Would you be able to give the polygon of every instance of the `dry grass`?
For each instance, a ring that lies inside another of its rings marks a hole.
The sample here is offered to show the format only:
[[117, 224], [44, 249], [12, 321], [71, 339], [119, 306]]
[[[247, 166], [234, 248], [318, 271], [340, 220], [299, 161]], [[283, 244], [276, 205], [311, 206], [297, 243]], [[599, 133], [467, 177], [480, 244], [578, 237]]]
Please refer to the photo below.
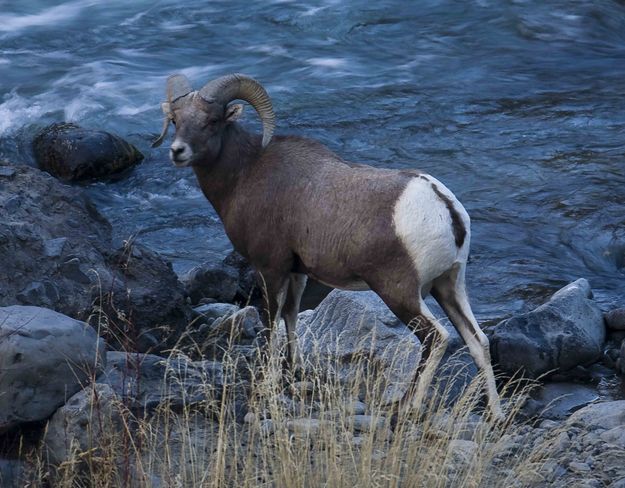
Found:
[[[166, 403], [148, 416], [139, 416], [120, 401], [116, 402], [112, 411], [99, 409], [97, 398], [91, 413], [92, 417], [88, 446], [74, 444], [72, 453], [61, 465], [51, 466], [44, 444], [30, 453], [26, 485], [30, 487], [284, 487], [479, 487], [522, 486], [545, 461], [529, 449], [508, 451], [509, 439], [519, 435], [519, 426], [512, 422], [528, 393], [516, 383], [509, 383], [504, 391], [506, 422], [493, 422], [483, 413], [482, 378], [478, 376], [457, 398], [449, 400], [452, 382], [434, 383], [427, 398], [418, 399], [419, 411], [401, 412], [391, 426], [393, 409], [387, 401], [388, 380], [364, 358], [354, 358], [357, 363], [348, 381], [338, 373], [340, 366], [318, 357], [306, 365], [307, 381], [298, 381], [291, 375], [282, 375], [280, 351], [273, 351], [270, 357], [258, 360], [242, 384], [240, 358], [227, 353], [224, 359], [224, 384], [219, 391], [207, 383], [205, 401], [173, 410]], [[247, 393], [245, 420], [241, 423], [241, 396], [241, 390]], [[164, 378], [163, 389], [171, 387]]]

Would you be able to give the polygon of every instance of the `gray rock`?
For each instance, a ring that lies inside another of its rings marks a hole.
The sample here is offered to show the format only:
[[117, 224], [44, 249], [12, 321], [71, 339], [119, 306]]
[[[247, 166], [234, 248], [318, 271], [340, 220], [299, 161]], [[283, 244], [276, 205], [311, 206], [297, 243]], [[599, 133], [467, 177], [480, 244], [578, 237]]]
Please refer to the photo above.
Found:
[[0, 486], [4, 488], [22, 488], [28, 485], [24, 477], [24, 473], [26, 469], [26, 465], [25, 462], [18, 459], [6, 459], [0, 458]]
[[252, 346], [256, 344], [257, 339], [259, 332], [264, 328], [258, 312], [256, 308], [249, 306], [241, 309], [231, 315], [219, 318], [212, 322], [201, 327], [195, 338], [196, 343], [198, 344], [205, 357], [221, 360], [227, 350], [233, 355], [236, 350], [232, 347], [235, 342], [238, 346]]
[[0, 168], [10, 168], [13, 174], [12, 178], [0, 180], [0, 254], [2, 261], [0, 268], [0, 306], [19, 304], [26, 305], [44, 306], [79, 319], [87, 318], [91, 310], [93, 290], [98, 284], [98, 275], [104, 277], [108, 274], [105, 256], [111, 251], [111, 227], [104, 217], [100, 215], [81, 189], [69, 187], [39, 170], [26, 166], [5, 166], [0, 162]]
[[[111, 254], [108, 261], [112, 271], [107, 278], [101, 281], [101, 292], [96, 297], [96, 302], [100, 307], [104, 315], [106, 326], [106, 338], [112, 348], [143, 352], [159, 352], [173, 347], [187, 328], [192, 316], [192, 310], [186, 301], [184, 289], [173, 269], [171, 263], [165, 260], [158, 254], [144, 246], [133, 243]], [[94, 315], [91, 320], [101, 324], [103, 317]]]
[[239, 281], [239, 271], [234, 267], [224, 263], [219, 256], [214, 256], [213, 259], [207, 261], [193, 268], [180, 278], [184, 284], [187, 293], [191, 299], [192, 303], [197, 303], [206, 298], [211, 298], [221, 302], [231, 302], [234, 298], [237, 292]]
[[257, 282], [257, 275], [255, 271], [245, 258], [235, 251], [231, 251], [223, 260], [223, 264], [234, 268], [238, 274], [238, 281], [236, 293], [236, 298], [242, 302], [245, 303], [259, 299], [262, 299], [262, 291]]
[[48, 460], [54, 465], [73, 460], [79, 460], [82, 453], [90, 451], [94, 457], [102, 454], [101, 449], [111, 452], [104, 447], [111, 444], [123, 425], [122, 418], [120, 412], [120, 399], [109, 385], [103, 384], [95, 384], [78, 392], [69, 399], [66, 404], [57, 410], [48, 422], [44, 442]]
[[0, 309], [0, 405], [0, 431], [13, 427], [25, 422], [42, 420], [50, 416], [65, 400], [91, 381], [105, 364], [105, 346], [92, 327], [86, 324], [48, 309], [28, 306], [12, 306]]
[[609, 402], [598, 403], [587, 406], [576, 412], [566, 421], [570, 425], [576, 425], [582, 427], [585, 431], [590, 431], [598, 429], [607, 430], [625, 425], [625, 400], [621, 400]]
[[621, 344], [620, 352], [620, 356], [618, 361], [617, 364], [618, 371], [623, 375], [625, 375], [625, 340], [623, 340]]
[[218, 399], [221, 393], [224, 381], [221, 363], [210, 361], [201, 361], [193, 362], [185, 358], [164, 358], [155, 355], [134, 353], [111, 352], [107, 353], [107, 365], [105, 371], [96, 379], [97, 383], [109, 384], [126, 406], [134, 411], [152, 411], [161, 404], [173, 408], [181, 408], [185, 406]]
[[625, 308], [620, 308], [609, 311], [605, 315], [605, 319], [606, 325], [609, 329], [622, 331], [625, 330]]
[[[308, 363], [307, 368], [335, 371], [342, 382], [352, 382], [360, 375], [365, 374], [379, 382], [384, 400], [388, 402], [399, 399], [413, 379], [420, 355], [420, 342], [411, 330], [401, 323], [374, 292], [356, 292], [333, 290], [314, 311], [300, 313], [297, 331], [301, 350]], [[436, 375], [439, 391], [446, 391], [448, 401], [452, 401], [476, 374], [476, 368], [469, 354], [463, 349], [464, 343], [453, 327], [449, 325], [450, 339], [447, 351]], [[366, 371], [361, 370], [366, 364]]]
[[132, 145], [117, 136], [104, 131], [85, 129], [71, 123], [57, 123], [43, 129], [35, 138], [33, 142], [33, 150], [35, 158], [40, 168], [59, 178], [68, 181], [74, 181], [105, 177], [122, 171], [136, 164], [143, 159], [143, 155]]
[[497, 325], [490, 339], [491, 351], [494, 360], [506, 374], [515, 374], [520, 370], [526, 375], [534, 378], [549, 372], [564, 372], [577, 366], [590, 364], [600, 359], [606, 334], [603, 316], [597, 305], [591, 300], [592, 294], [588, 282], [584, 279], [579, 279], [556, 292], [547, 303], [530, 312], [510, 318]]
[[193, 309], [196, 314], [198, 314], [205, 323], [210, 324], [217, 319], [230, 316], [239, 310], [239, 306], [227, 303], [212, 303], [198, 306]]
[[533, 390], [531, 394], [531, 399], [522, 407], [522, 413], [529, 417], [538, 417], [546, 419], [559, 420], [567, 418], [575, 411], [593, 402], [597, 401], [599, 397], [595, 388], [591, 386], [569, 382], [549, 382], [541, 385]]

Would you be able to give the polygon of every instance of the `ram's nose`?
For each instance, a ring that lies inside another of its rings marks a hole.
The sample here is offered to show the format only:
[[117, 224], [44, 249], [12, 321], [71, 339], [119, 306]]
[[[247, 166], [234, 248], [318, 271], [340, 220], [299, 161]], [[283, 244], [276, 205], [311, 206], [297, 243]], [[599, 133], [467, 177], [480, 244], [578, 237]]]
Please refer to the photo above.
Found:
[[175, 140], [172, 144], [170, 148], [170, 157], [173, 163], [178, 166], [183, 165], [189, 161], [191, 155], [191, 151], [189, 145], [179, 140]]

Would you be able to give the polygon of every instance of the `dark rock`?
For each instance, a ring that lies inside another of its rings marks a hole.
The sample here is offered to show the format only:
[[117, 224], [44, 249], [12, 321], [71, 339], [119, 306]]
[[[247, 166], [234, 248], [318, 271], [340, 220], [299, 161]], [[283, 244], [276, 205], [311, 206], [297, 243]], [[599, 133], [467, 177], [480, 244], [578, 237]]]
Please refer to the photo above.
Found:
[[625, 308], [621, 308], [612, 310], [605, 315], [605, 321], [608, 328], [614, 330], [621, 331], [625, 331]]
[[246, 259], [237, 252], [236, 251], [232, 251], [224, 258], [223, 263], [228, 266], [232, 267], [238, 271], [238, 281], [236, 295], [237, 298], [244, 303], [258, 299], [262, 299], [262, 291], [258, 285], [256, 272]]
[[[91, 309], [92, 287], [98, 283], [98, 275], [107, 275], [106, 257], [111, 245], [111, 226], [98, 212], [81, 189], [69, 187], [37, 169], [25, 166], [13, 166], [13, 178], [0, 185], [0, 255], [2, 259], [0, 270], [0, 306], [17, 304], [44, 306], [77, 318], [85, 318]], [[19, 205], [11, 204], [18, 199]]]
[[230, 315], [221, 317], [208, 324], [203, 325], [198, 332], [195, 339], [203, 354], [207, 357], [221, 360], [226, 351], [233, 352], [233, 346], [235, 343], [240, 346], [252, 346], [256, 344], [257, 336], [263, 328], [263, 325], [258, 312], [256, 308], [248, 306]]
[[0, 486], [4, 488], [22, 488], [29, 485], [24, 475], [26, 468], [25, 462], [18, 459], [6, 459], [0, 458]]
[[104, 344], [93, 328], [86, 324], [48, 309], [26, 306], [0, 307], [0, 393], [0, 431], [14, 427], [22, 423], [43, 420], [49, 416], [72, 395], [86, 385], [105, 365]]
[[218, 399], [224, 383], [222, 363], [210, 361], [201, 361], [193, 362], [185, 358], [164, 358], [156, 355], [118, 352], [108, 352], [107, 357], [107, 367], [95, 382], [110, 385], [126, 406], [134, 411], [151, 411], [162, 404], [173, 409]]
[[171, 263], [165, 260], [158, 254], [139, 244], [132, 243], [111, 254], [108, 261], [112, 271], [107, 278], [101, 280], [101, 293], [95, 298], [104, 315], [94, 315], [92, 319], [93, 323], [104, 320], [106, 324], [106, 340], [115, 348], [121, 347], [126, 350], [143, 352], [154, 351], [162, 351], [174, 346], [186, 329], [192, 316], [192, 311], [186, 300], [184, 289], [173, 269]]
[[531, 397], [522, 409], [522, 413], [528, 417], [538, 417], [546, 419], [561, 420], [569, 417], [572, 413], [589, 404], [596, 401], [599, 397], [595, 388], [591, 386], [563, 382], [561, 383], [545, 383], [532, 391]]
[[143, 155], [132, 145], [117, 136], [104, 131], [85, 129], [71, 123], [57, 123], [43, 129], [35, 138], [33, 142], [34, 155], [40, 168], [59, 178], [68, 181], [74, 181], [104, 177], [117, 173], [136, 164], [143, 159]]
[[217, 255], [213, 259], [205, 262], [189, 270], [180, 280], [185, 284], [186, 291], [191, 299], [192, 303], [198, 303], [204, 298], [211, 298], [221, 302], [231, 302], [236, 295], [239, 283], [239, 270], [223, 261]]
[[503, 372], [512, 375], [520, 371], [528, 377], [536, 378], [546, 373], [567, 371], [578, 365], [588, 365], [601, 359], [606, 333], [603, 316], [597, 305], [591, 300], [592, 294], [588, 282], [584, 279], [579, 279], [556, 292], [547, 303], [530, 312], [507, 319], [496, 326], [490, 338], [491, 352], [494, 360]]
[[625, 375], [625, 339], [621, 344], [620, 352], [620, 356], [618, 361], [617, 364], [617, 370], [618, 370], [620, 374]]

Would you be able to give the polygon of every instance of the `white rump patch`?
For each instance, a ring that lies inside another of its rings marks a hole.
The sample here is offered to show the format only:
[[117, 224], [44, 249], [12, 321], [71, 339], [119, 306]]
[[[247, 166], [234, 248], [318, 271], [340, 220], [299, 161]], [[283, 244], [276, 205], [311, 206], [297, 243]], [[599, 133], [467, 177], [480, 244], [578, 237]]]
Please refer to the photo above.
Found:
[[[468, 215], [452, 193], [441, 183], [433, 177], [427, 176], [427, 180], [417, 176], [410, 181], [396, 202], [394, 210], [393, 219], [396, 234], [404, 245], [413, 261], [421, 282], [424, 287], [450, 268], [454, 262], [466, 260], [469, 237], [468, 233], [469, 225]], [[436, 185], [438, 190], [453, 202], [454, 206], [465, 224], [467, 231], [466, 241], [460, 250], [457, 249], [453, 232], [450, 212], [445, 203], [433, 190], [432, 184]]]

